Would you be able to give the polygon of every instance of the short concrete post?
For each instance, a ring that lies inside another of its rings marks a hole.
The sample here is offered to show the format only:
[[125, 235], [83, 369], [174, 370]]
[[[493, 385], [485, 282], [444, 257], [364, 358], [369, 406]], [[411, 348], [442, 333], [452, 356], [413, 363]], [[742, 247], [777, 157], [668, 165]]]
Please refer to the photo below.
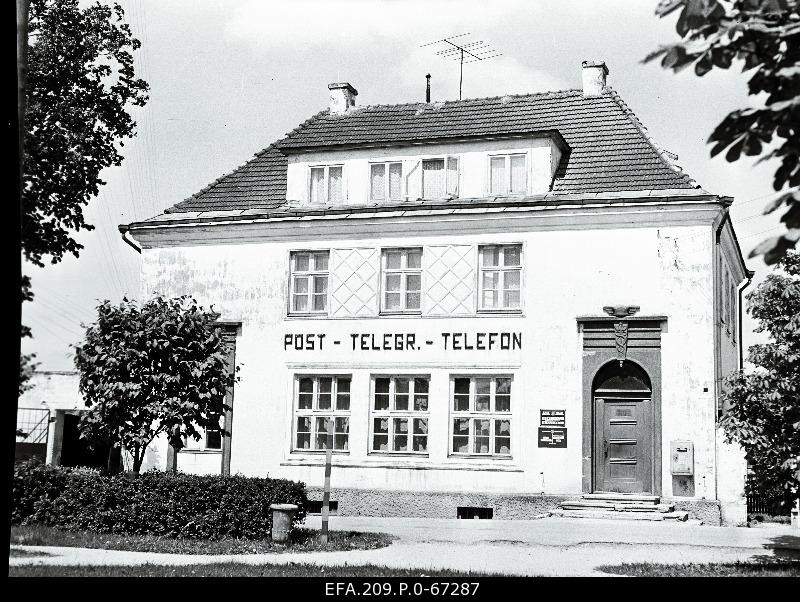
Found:
[[287, 542], [291, 528], [293, 516], [298, 509], [298, 506], [294, 504], [273, 504], [269, 506], [272, 513], [272, 541], [282, 543]]

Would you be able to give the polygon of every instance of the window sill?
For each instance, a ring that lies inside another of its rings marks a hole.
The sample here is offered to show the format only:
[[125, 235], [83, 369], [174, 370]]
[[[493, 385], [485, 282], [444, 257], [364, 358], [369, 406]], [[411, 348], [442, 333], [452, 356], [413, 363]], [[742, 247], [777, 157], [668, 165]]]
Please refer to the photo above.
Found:
[[522, 309], [478, 309], [477, 312], [480, 315], [500, 314], [507, 315], [517, 315], [522, 316], [523, 312]]
[[401, 451], [397, 452], [387, 451], [368, 451], [368, 456], [390, 458], [406, 458], [410, 459], [419, 458], [429, 458], [429, 452], [409, 452]]
[[[292, 455], [306, 454], [315, 455], [313, 456], [321, 455], [325, 455], [327, 452], [327, 450], [296, 449], [295, 449], [294, 448], [291, 452]], [[350, 454], [350, 450], [331, 450], [332, 454], [335, 455], [346, 456]]]
[[398, 311], [382, 310], [379, 313], [380, 316], [390, 316], [394, 317], [401, 316], [421, 316], [422, 314], [421, 310]]
[[[397, 458], [394, 462], [392, 458], [383, 457], [371, 459], [367, 458], [357, 460], [348, 458], [334, 462], [337, 468], [370, 468], [412, 470], [448, 470], [490, 472], [506, 472], [521, 473], [525, 470], [517, 465], [504, 463], [500, 464], [485, 462], [431, 462], [424, 458], [413, 461], [417, 458]], [[290, 458], [281, 461], [280, 466], [313, 467], [321, 467], [325, 464], [324, 460], [316, 458]], [[484, 457], [480, 459], [488, 459]]]
[[184, 448], [177, 453], [185, 453], [202, 455], [207, 454], [213, 455], [222, 453], [222, 449], [188, 449]]
[[297, 318], [320, 317], [328, 317], [328, 311], [318, 312], [294, 313], [287, 314], [286, 318]]

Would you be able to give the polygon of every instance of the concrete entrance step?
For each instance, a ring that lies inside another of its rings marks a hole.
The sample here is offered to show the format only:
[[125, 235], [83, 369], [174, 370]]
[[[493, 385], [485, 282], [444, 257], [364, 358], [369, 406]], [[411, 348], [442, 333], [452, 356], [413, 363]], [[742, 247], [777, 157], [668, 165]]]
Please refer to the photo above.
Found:
[[596, 500], [582, 500], [577, 500], [565, 501], [560, 504], [563, 509], [574, 510], [586, 509], [593, 510], [602, 510], [612, 512], [645, 512], [649, 511], [668, 512], [674, 510], [674, 505], [668, 504], [647, 503], [635, 502], [623, 502]]
[[658, 504], [660, 501], [660, 497], [655, 495], [635, 494], [613, 493], [591, 493], [589, 494], [582, 494], [581, 498], [585, 500], [611, 501], [618, 502], [633, 502]]
[[551, 512], [551, 516], [569, 518], [590, 518], [601, 519], [624, 520], [661, 521], [685, 522], [688, 518], [688, 513], [680, 511], [662, 512], [657, 511], [649, 512], [612, 512], [600, 510], [568, 510], [555, 510]]

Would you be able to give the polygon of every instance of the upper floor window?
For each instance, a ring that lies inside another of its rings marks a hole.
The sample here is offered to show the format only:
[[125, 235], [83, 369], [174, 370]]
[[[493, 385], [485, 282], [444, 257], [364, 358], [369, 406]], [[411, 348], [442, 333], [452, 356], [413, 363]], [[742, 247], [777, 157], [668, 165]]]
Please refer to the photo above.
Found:
[[519, 310], [521, 306], [521, 276], [522, 268], [521, 259], [522, 249], [521, 245], [487, 245], [479, 247], [479, 280], [480, 284], [479, 305], [480, 310]]
[[439, 199], [444, 198], [449, 195], [454, 197], [458, 196], [458, 157], [443, 157], [445, 158], [428, 159], [422, 160], [422, 198], [427, 199]]
[[451, 445], [451, 453], [507, 456], [511, 454], [511, 393], [512, 379], [508, 377], [498, 377], [467, 376], [452, 378], [452, 391], [451, 414], [452, 418]]
[[340, 165], [332, 165], [328, 166], [316, 166], [310, 168], [310, 188], [309, 195], [310, 203], [315, 204], [328, 204], [333, 205], [342, 203], [344, 198], [342, 181], [343, 167]]
[[388, 162], [386, 163], [375, 163], [370, 165], [370, 199], [373, 201], [402, 201], [402, 162]]
[[382, 268], [383, 278], [382, 312], [402, 312], [417, 313], [421, 309], [422, 249], [418, 248], [412, 249], [387, 249], [383, 251], [382, 258], [383, 264]]
[[291, 270], [290, 313], [327, 313], [328, 295], [328, 273], [329, 251], [300, 251], [291, 253]]
[[294, 450], [328, 450], [329, 434], [333, 439], [331, 449], [339, 451], [349, 451], [350, 392], [351, 376], [301, 376], [296, 381]]
[[510, 154], [506, 155], [496, 155], [490, 156], [489, 176], [490, 184], [489, 189], [491, 194], [496, 195], [519, 194], [525, 194], [527, 191], [527, 179], [526, 158], [526, 154]]

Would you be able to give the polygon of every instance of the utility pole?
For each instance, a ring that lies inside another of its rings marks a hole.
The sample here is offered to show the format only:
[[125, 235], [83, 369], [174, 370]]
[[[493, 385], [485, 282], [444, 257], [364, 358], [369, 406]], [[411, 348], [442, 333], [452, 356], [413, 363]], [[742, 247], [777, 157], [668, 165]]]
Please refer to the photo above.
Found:
[[322, 510], [322, 527], [321, 540], [323, 546], [327, 546], [328, 542], [329, 520], [330, 492], [330, 482], [334, 433], [334, 418], [332, 415], [328, 420], [327, 436], [326, 443], [326, 456], [324, 478], [324, 488]]

